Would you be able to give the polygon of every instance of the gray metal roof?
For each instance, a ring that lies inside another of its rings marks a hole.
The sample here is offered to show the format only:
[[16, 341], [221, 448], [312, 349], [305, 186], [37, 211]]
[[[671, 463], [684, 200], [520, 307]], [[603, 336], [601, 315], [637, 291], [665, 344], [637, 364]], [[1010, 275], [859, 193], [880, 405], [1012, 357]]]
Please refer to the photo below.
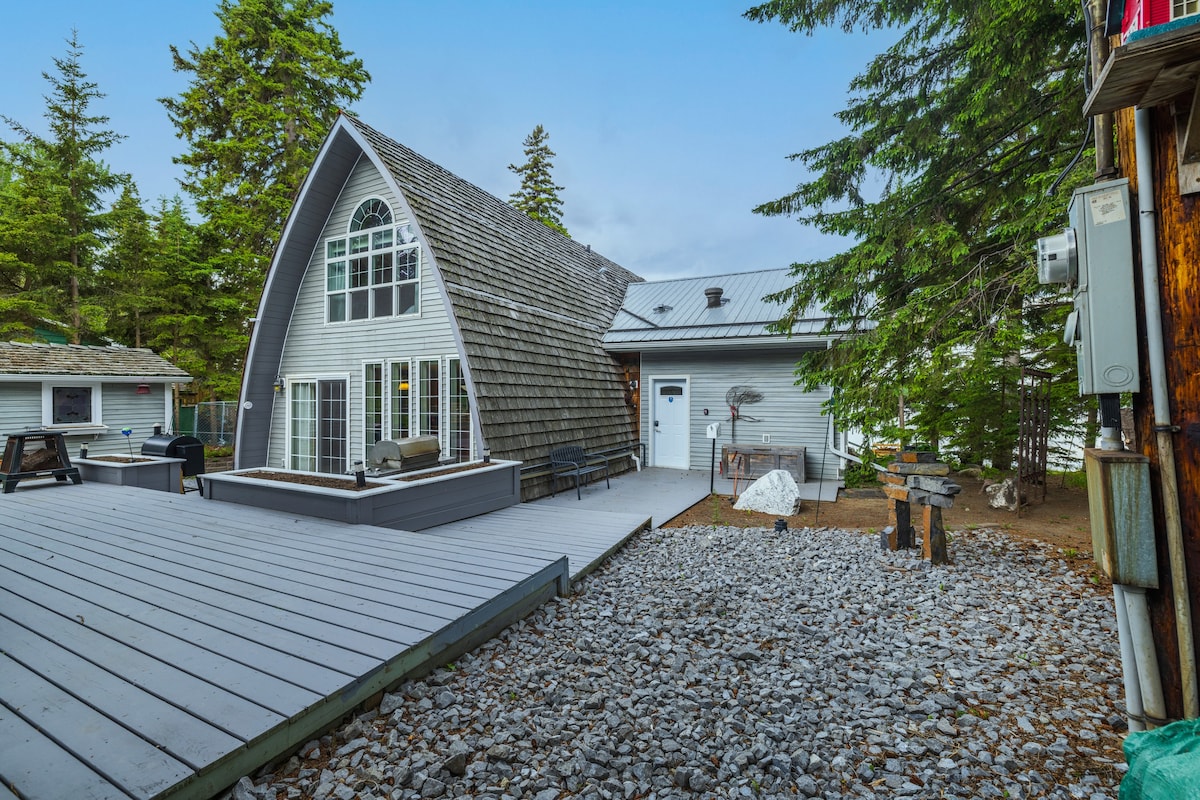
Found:
[[0, 342], [0, 376], [75, 376], [134, 379], [165, 379], [171, 382], [189, 382], [192, 377], [148, 349], [37, 343]]
[[[629, 285], [624, 301], [604, 339], [604, 346], [611, 351], [632, 351], [657, 346], [667, 347], [691, 343], [711, 345], [718, 340], [725, 346], [759, 346], [771, 342], [794, 344], [828, 338], [823, 332], [829, 318], [820, 310], [815, 308], [794, 322], [790, 337], [768, 330], [768, 326], [780, 320], [784, 314], [785, 304], [765, 301], [765, 297], [790, 287], [795, 282], [787, 269], [780, 269], [638, 283]], [[705, 289], [720, 288], [722, 300], [720, 307], [709, 308]]]

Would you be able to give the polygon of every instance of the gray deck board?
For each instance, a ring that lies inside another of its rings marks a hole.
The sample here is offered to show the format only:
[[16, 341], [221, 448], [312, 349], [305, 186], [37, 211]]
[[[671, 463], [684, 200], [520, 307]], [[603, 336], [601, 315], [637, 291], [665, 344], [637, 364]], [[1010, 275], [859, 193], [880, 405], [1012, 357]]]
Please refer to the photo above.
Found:
[[[164, 751], [195, 770], [245, 742], [193, 715], [205, 711], [204, 700], [224, 707], [210, 713], [229, 720], [231, 709], [217, 686], [208, 686], [201, 696], [179, 699], [188, 689], [178, 685], [171, 694], [180, 705], [175, 705], [146, 690], [144, 685], [157, 683], [155, 676], [147, 676], [147, 671], [163, 674], [179, 671], [162, 664], [129, 663], [123, 673], [132, 677], [127, 679], [107, 669], [91, 669], [96, 662], [82, 657], [55, 642], [55, 638], [66, 639], [60, 626], [44, 625], [35, 633], [7, 619], [0, 618], [0, 636], [6, 656], [37, 675], [60, 674], [76, 676], [70, 686], [57, 687], [118, 723], [138, 731], [151, 741], [165, 743]], [[277, 725], [280, 719], [263, 720], [259, 714], [248, 729], [256, 733], [266, 726]], [[13, 696], [11, 702], [18, 706], [39, 699]]]
[[132, 796], [111, 783], [86, 763], [0, 703], [0, 773], [8, 783], [16, 787], [28, 798], [69, 798], [81, 800], [129, 800]]
[[[4, 704], [19, 713], [27, 711], [36, 715], [38, 731], [57, 744], [47, 748], [46, 756], [60, 748], [68, 750], [121, 790], [136, 798], [150, 798], [190, 776], [194, 770], [151, 743], [7, 656], [0, 656], [0, 678], [3, 682], [5, 697]], [[40, 762], [44, 767], [52, 763], [42, 758]], [[39, 751], [35, 744], [32, 755]], [[18, 785], [18, 792], [25, 793]]]
[[392, 643], [409, 644], [419, 640], [425, 632], [375, 619], [364, 620], [362, 626], [352, 613], [287, 596], [282, 597], [245, 582], [225, 579], [211, 574], [189, 571], [186, 565], [164, 564], [157, 570], [152, 559], [130, 551], [122, 559], [81, 545], [88, 543], [82, 539], [61, 541], [62, 532], [55, 532], [43, 538], [43, 547], [60, 557], [69, 558], [73, 553], [86, 572], [89, 568], [108, 572], [108, 582], [121, 581], [121, 576], [131, 571], [146, 577], [142, 584], [170, 586], [180, 602], [194, 601], [232, 612], [295, 634], [307, 633], [320, 640], [344, 650], [377, 658], [392, 649]]
[[272, 758], [285, 754], [386, 686], [476, 645], [566, 587], [569, 577], [591, 568], [646, 523], [647, 514], [519, 506], [418, 533], [349, 525], [189, 496], [88, 483], [22, 487], [0, 501], [0, 640], [14, 643], [0, 654], [0, 786], [11, 785], [22, 800], [73, 798], [192, 800], [209, 797]]

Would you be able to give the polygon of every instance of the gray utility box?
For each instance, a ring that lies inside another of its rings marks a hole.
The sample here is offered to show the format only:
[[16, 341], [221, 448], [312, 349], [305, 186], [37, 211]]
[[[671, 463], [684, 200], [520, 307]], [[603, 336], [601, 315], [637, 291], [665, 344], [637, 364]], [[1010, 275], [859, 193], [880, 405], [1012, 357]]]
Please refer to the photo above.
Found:
[[1073, 195], [1069, 209], [1070, 228], [1062, 234], [1039, 240], [1039, 278], [1042, 283], [1068, 283], [1074, 289], [1074, 310], [1068, 318], [1064, 340], [1077, 348], [1079, 393], [1083, 395], [1140, 391], [1133, 272], [1133, 216], [1131, 211], [1128, 180], [1120, 179], [1078, 189]]
[[1089, 448], [1084, 450], [1094, 557], [1108, 577], [1115, 583], [1151, 588], [1159, 586], [1151, 503], [1149, 461], [1147, 457], [1127, 451], [1111, 451]]

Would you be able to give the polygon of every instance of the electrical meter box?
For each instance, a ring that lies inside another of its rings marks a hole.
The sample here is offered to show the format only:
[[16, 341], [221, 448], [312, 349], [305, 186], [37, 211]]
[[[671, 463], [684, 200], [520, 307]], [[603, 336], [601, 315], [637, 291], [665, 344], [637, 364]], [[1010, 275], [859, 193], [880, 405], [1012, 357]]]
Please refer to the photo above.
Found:
[[1088, 448], [1084, 450], [1094, 557], [1105, 574], [1115, 583], [1158, 589], [1158, 574], [1154, 529], [1150, 499], [1149, 458], [1127, 451], [1114, 451]]
[[1074, 308], [1067, 320], [1064, 340], [1076, 348], [1078, 360], [1079, 394], [1084, 395], [1139, 391], [1135, 302], [1133, 275], [1133, 217], [1131, 212], [1128, 180], [1120, 179], [1075, 190], [1069, 209], [1070, 227], [1062, 234], [1041, 239], [1038, 244], [1039, 280], [1043, 283], [1065, 283], [1073, 288]]

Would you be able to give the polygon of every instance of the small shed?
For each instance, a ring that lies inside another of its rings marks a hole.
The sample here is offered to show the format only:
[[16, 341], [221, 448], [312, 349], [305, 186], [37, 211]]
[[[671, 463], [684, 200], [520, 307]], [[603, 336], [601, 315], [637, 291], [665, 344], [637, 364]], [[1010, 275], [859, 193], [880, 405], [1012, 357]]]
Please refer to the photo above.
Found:
[[[191, 382], [191, 376], [148, 349], [101, 346], [0, 342], [0, 436], [35, 429], [62, 431], [72, 452], [86, 442], [90, 454], [127, 453], [131, 441], [135, 452], [157, 424], [169, 430], [173, 417], [175, 385]], [[128, 427], [134, 432], [127, 438], [120, 431]]]
[[765, 299], [791, 286], [790, 271], [782, 269], [629, 284], [623, 304], [604, 338], [604, 348], [623, 362], [632, 401], [638, 408], [640, 441], [646, 446], [649, 465], [682, 469], [710, 469], [713, 449], [708, 426], [720, 422], [715, 451], [718, 455], [741, 454], [754, 464], [789, 469], [798, 480], [838, 480], [841, 460], [825, 457], [826, 447], [837, 430], [821, 408], [831, 393], [827, 386], [808, 393], [797, 385], [796, 362], [805, 350], [827, 348], [842, 332], [827, 332], [827, 315], [817, 308], [796, 321], [789, 333], [776, 332], [772, 326], [784, 316], [784, 305]]

